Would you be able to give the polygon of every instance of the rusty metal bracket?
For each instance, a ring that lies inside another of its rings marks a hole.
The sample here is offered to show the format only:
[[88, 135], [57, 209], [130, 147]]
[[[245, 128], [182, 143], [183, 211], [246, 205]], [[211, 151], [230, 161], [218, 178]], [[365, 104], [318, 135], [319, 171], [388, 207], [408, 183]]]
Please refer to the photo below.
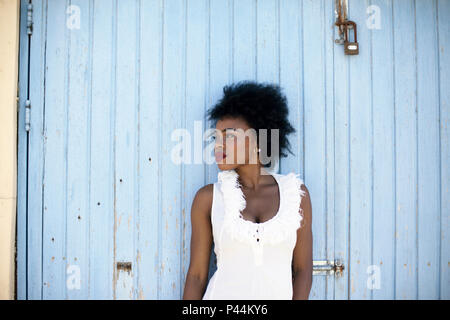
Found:
[[[347, 55], [355, 55], [359, 54], [359, 45], [357, 41], [357, 27], [355, 22], [348, 19], [348, 5], [347, 0], [335, 0], [335, 14], [336, 18], [335, 25], [338, 29], [339, 38], [334, 40], [336, 44], [344, 45], [344, 53]], [[350, 41], [350, 36], [349, 34], [352, 29], [354, 36], [354, 42]]]
[[347, 13], [348, 7], [347, 0], [335, 0], [335, 16], [336, 20], [335, 24], [338, 28], [339, 36], [340, 37], [334, 41], [338, 44], [343, 44], [344, 42], [344, 36], [346, 31], [344, 28], [344, 24], [347, 19]]
[[116, 263], [116, 267], [118, 271], [121, 271], [129, 273], [132, 271], [132, 263], [130, 262], [126, 262], [120, 261]]

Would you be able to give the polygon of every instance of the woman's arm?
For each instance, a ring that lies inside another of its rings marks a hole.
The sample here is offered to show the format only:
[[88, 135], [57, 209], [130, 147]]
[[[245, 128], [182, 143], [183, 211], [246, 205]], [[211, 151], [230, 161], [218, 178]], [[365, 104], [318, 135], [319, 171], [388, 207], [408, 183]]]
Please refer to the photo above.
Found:
[[301, 223], [301, 227], [297, 231], [297, 242], [294, 249], [293, 260], [293, 300], [306, 300], [308, 299], [312, 284], [312, 275], [313, 267], [312, 248], [312, 208], [309, 192], [305, 185], [302, 185], [302, 190], [306, 192], [302, 199], [300, 207], [303, 214], [303, 218]]
[[213, 191], [213, 184], [209, 184], [198, 190], [193, 201], [191, 211], [191, 228], [192, 226], [190, 249], [190, 265], [186, 277], [183, 300], [201, 300], [205, 291], [207, 283], [210, 257], [213, 238], [212, 237], [212, 229], [210, 216], [212, 203]]

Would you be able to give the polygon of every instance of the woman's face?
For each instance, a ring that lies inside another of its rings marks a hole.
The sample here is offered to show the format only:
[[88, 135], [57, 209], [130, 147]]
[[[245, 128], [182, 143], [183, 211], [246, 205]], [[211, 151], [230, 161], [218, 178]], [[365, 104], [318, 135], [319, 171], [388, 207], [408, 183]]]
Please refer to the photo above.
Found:
[[257, 132], [249, 126], [245, 120], [241, 118], [223, 118], [217, 122], [214, 138], [215, 138], [215, 154], [216, 162], [220, 170], [230, 170], [246, 164], [258, 164], [257, 152], [255, 152], [257, 147], [256, 140], [256, 136]]

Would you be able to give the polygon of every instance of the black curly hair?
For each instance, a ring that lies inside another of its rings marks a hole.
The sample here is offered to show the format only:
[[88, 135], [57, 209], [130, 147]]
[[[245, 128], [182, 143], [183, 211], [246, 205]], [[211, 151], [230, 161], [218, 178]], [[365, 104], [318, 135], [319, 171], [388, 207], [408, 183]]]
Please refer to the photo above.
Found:
[[[224, 86], [223, 89], [223, 97], [211, 108], [206, 113], [209, 121], [212, 121], [212, 127], [215, 127], [218, 120], [229, 117], [236, 118], [243, 118], [251, 128], [255, 129], [257, 134], [257, 143], [259, 147], [259, 129], [268, 129], [267, 134], [267, 155], [271, 157], [271, 138], [270, 129], [279, 129], [279, 153], [280, 157], [287, 157], [286, 150], [293, 154], [290, 148], [290, 144], [287, 136], [292, 133], [297, 132], [288, 119], [289, 110], [287, 104], [287, 100], [279, 85], [271, 83], [259, 83], [254, 81], [246, 80]], [[269, 167], [270, 163], [264, 165], [264, 167]]]

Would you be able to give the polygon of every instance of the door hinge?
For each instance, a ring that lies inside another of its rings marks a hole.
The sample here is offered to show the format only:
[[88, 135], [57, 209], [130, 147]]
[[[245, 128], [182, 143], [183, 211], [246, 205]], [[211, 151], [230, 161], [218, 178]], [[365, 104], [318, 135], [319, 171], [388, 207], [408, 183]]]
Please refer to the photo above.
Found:
[[32, 3], [29, 3], [27, 7], [27, 33], [28, 35], [32, 35], [33, 29], [33, 7]]
[[341, 260], [338, 259], [334, 261], [334, 262], [326, 260], [317, 260], [313, 261], [313, 275], [331, 275], [335, 274], [337, 276], [342, 276], [343, 274], [344, 266], [341, 261]]
[[25, 129], [27, 132], [30, 131], [30, 114], [31, 104], [30, 100], [26, 100], [25, 105]]

